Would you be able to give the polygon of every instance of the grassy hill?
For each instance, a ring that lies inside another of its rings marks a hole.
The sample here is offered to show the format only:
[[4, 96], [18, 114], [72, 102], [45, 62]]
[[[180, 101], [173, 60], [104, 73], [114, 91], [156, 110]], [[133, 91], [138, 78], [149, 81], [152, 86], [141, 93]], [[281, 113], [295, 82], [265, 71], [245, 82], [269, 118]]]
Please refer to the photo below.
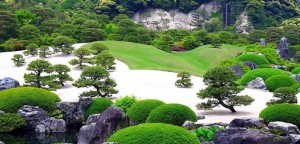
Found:
[[[169, 53], [159, 50], [152, 46], [146, 45], [127, 42], [111, 41], [99, 41], [109, 47], [110, 53], [114, 56], [119, 60], [127, 64], [130, 69], [143, 70], [159, 70], [175, 72], [180, 72], [185, 71], [189, 72], [194, 75], [198, 76], [202, 76], [208, 69], [208, 68], [221, 61], [226, 59], [233, 58], [237, 54], [244, 51], [244, 48], [235, 46], [227, 45], [223, 45], [220, 49], [212, 48], [208, 45], [202, 46], [191, 51], [185, 52], [175, 52]], [[88, 44], [83, 47], [88, 47], [92, 44]]]

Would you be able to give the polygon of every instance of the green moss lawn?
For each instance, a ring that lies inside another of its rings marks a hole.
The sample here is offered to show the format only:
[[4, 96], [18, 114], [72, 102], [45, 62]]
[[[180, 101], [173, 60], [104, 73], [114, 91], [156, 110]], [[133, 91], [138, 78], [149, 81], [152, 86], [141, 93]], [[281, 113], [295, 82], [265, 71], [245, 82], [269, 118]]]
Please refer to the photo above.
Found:
[[[246, 51], [243, 47], [234, 46], [230, 45], [224, 45], [220, 48], [213, 48], [209, 45], [202, 46], [195, 49], [191, 51], [185, 52], [176, 52], [168, 53], [155, 48], [155, 47], [148, 45], [139, 44], [127, 42], [111, 41], [101, 41], [104, 45], [108, 46], [111, 54], [119, 60], [127, 64], [131, 70], [159, 70], [175, 72], [180, 72], [185, 71], [189, 72], [194, 75], [198, 76], [202, 76], [208, 69], [210, 67], [218, 63], [223, 60], [229, 59], [235, 57], [238, 53]], [[83, 47], [88, 47], [92, 44], [88, 44]]]

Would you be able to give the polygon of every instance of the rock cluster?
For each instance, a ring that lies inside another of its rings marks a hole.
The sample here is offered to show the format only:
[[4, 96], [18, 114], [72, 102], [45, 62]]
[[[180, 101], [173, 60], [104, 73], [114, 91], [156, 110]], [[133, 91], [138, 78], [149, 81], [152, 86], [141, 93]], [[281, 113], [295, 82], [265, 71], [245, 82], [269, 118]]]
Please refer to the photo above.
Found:
[[37, 106], [33, 106], [25, 105], [17, 111], [17, 115], [18, 114], [23, 117], [25, 121], [25, 125], [26, 129], [35, 129], [39, 122], [40, 122], [49, 118], [49, 116], [48, 112], [42, 109]]
[[35, 130], [35, 132], [40, 133], [53, 133], [62, 132], [66, 132], [67, 129], [65, 121], [63, 119], [49, 118], [40, 122], [39, 123], [36, 127]]

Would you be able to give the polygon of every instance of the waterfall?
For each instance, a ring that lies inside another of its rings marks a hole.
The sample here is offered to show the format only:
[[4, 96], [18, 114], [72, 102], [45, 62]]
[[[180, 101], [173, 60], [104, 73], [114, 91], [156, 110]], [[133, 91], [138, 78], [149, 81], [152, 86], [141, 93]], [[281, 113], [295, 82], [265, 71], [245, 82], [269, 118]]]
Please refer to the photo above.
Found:
[[227, 2], [225, 6], [225, 10], [224, 21], [224, 28], [228, 26], [229, 24], [230, 9], [230, 2]]

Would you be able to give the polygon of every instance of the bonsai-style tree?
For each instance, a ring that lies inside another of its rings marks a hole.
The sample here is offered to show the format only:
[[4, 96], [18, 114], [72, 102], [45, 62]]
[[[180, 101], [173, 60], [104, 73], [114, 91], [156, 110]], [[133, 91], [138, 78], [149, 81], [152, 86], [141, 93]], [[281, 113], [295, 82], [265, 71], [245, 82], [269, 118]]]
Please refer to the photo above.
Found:
[[91, 53], [89, 49], [85, 48], [80, 48], [76, 50], [72, 53], [79, 59], [74, 59], [69, 62], [72, 65], [78, 65], [77, 67], [81, 69], [82, 69], [87, 65], [82, 64], [85, 63], [91, 63], [90, 57], [89, 59], [88, 56], [91, 55]]
[[66, 65], [62, 64], [55, 64], [57, 65], [53, 65], [53, 72], [54, 72], [58, 73], [54, 75], [57, 79], [59, 84], [62, 86], [64, 86], [64, 83], [67, 81], [73, 81], [72, 77], [69, 77], [71, 76], [67, 73], [70, 72], [70, 68]]
[[234, 106], [249, 105], [255, 100], [249, 96], [245, 95], [246, 96], [238, 96], [237, 94], [245, 88], [243, 87], [238, 85], [234, 82], [238, 79], [238, 77], [230, 68], [226, 67], [216, 67], [209, 70], [205, 73], [203, 82], [209, 86], [206, 89], [200, 90], [201, 91], [197, 94], [200, 99], [208, 99], [207, 102], [200, 103], [197, 107], [200, 109], [211, 109], [220, 105], [230, 110], [234, 113], [235, 111]]
[[25, 74], [24, 75], [25, 83], [26, 86], [30, 86], [35, 87], [48, 89], [53, 90], [60, 88], [60, 86], [54, 82], [54, 78], [51, 74], [53, 71], [52, 65], [47, 61], [43, 60], [35, 60], [31, 62], [30, 62], [28, 66], [27, 70], [32, 72]]
[[53, 46], [54, 50], [53, 53], [63, 52], [61, 53], [66, 54], [68, 55], [72, 53], [73, 49], [72, 45], [72, 41], [69, 37], [65, 36], [59, 36], [53, 39]]
[[107, 52], [108, 51], [108, 47], [103, 44], [96, 42], [97, 43], [93, 43], [90, 48], [91, 49], [91, 53], [95, 55], [97, 55], [101, 53], [102, 52]]
[[52, 54], [48, 46], [41, 46], [39, 49], [39, 57], [43, 58], [47, 58], [47, 56]]
[[38, 54], [38, 50], [39, 46], [35, 43], [32, 43], [27, 46], [26, 47], [26, 51], [24, 51], [24, 55], [30, 55], [34, 56], [34, 55]]
[[191, 75], [187, 72], [182, 72], [177, 75], [177, 77], [181, 79], [178, 79], [175, 83], [176, 86], [181, 87], [190, 87], [194, 85], [191, 83], [191, 77], [190, 79]]
[[114, 70], [117, 69], [113, 66], [117, 63], [113, 62], [115, 61], [115, 58], [110, 54], [106, 52], [103, 52], [94, 57], [95, 63], [96, 64], [106, 69], [107, 70]]
[[22, 54], [16, 54], [13, 56], [14, 57], [10, 59], [15, 63], [15, 65], [19, 67], [20, 66], [24, 65], [26, 63], [24, 58]]
[[279, 98], [277, 99], [271, 99], [269, 102], [265, 103], [269, 106], [270, 105], [282, 103], [293, 103], [297, 104], [298, 100], [297, 102], [297, 96], [296, 98], [297, 91], [289, 87], [280, 87], [282, 88], [278, 88], [274, 91], [273, 96], [274, 97]]
[[116, 85], [115, 81], [109, 78], [109, 72], [107, 71], [103, 68], [99, 66], [94, 66], [92, 67], [87, 67], [84, 69], [83, 70], [80, 77], [73, 85], [79, 88], [82, 87], [94, 87], [95, 91], [92, 90], [87, 92], [83, 92], [80, 96], [101, 97], [109, 97], [113, 94], [115, 94], [119, 92], [113, 88], [117, 86]]

